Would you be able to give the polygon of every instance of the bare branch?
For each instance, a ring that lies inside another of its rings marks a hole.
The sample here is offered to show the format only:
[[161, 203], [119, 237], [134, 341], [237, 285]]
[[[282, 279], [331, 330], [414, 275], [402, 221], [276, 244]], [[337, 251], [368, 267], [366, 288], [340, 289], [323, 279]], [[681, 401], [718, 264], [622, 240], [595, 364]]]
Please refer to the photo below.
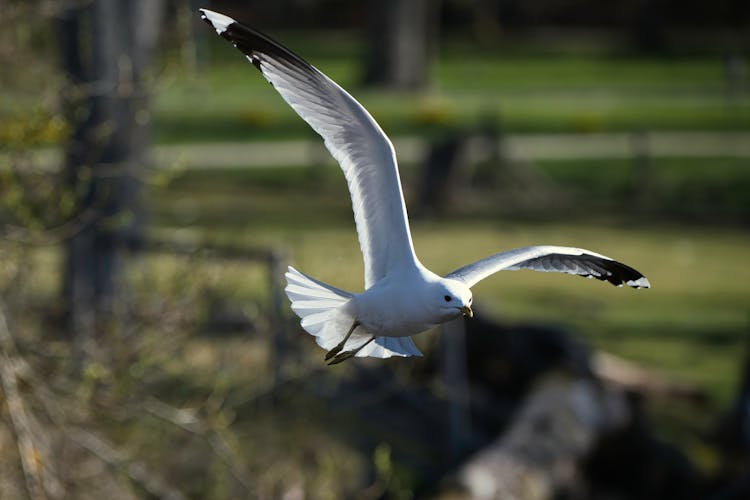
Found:
[[57, 476], [51, 452], [49, 435], [43, 431], [41, 427], [26, 406], [25, 402], [18, 389], [16, 368], [18, 364], [16, 360], [17, 355], [12, 337], [2, 310], [0, 310], [0, 384], [5, 395], [6, 404], [14, 432], [29, 498], [33, 500], [41, 500], [62, 498], [64, 494], [64, 488]]
[[210, 424], [198, 418], [193, 411], [173, 407], [155, 398], [151, 398], [144, 403], [143, 408], [149, 413], [159, 418], [175, 425], [188, 432], [204, 438], [218, 457], [226, 464], [235, 480], [242, 485], [248, 493], [252, 493], [254, 489], [251, 481], [247, 476], [236, 454], [219, 431], [212, 428]]
[[100, 436], [81, 428], [68, 428], [67, 433], [68, 437], [75, 443], [88, 451], [108, 465], [117, 469], [124, 471], [131, 480], [146, 490], [150, 495], [167, 500], [183, 500], [187, 498], [182, 492], [170, 486], [161, 478], [149, 471], [148, 467], [142, 463], [130, 459], [114, 445]]

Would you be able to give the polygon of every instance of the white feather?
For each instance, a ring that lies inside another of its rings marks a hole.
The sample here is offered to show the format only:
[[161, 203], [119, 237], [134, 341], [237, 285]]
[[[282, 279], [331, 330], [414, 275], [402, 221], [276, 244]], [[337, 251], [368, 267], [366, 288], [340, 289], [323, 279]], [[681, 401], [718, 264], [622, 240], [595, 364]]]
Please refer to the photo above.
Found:
[[199, 9], [203, 17], [210, 22], [216, 31], [220, 35], [226, 31], [229, 25], [236, 22], [235, 20], [227, 16], [210, 10], [204, 9]]
[[[526, 269], [545, 272], [557, 272], [580, 275], [610, 281], [619, 281], [613, 284], [619, 285], [623, 282], [629, 286], [637, 288], [649, 288], [650, 284], [647, 279], [630, 267], [603, 255], [580, 248], [544, 245], [520, 248], [498, 253], [458, 269], [448, 274], [446, 278], [458, 280], [470, 287], [490, 275], [502, 270], [513, 270]], [[622, 280], [616, 280], [622, 275]]]

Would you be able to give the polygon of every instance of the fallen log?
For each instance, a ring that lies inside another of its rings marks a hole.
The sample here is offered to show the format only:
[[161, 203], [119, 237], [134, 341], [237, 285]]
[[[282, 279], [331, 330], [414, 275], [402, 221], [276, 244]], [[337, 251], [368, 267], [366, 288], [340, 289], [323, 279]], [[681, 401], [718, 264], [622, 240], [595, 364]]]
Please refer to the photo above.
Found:
[[602, 435], [625, 427], [632, 416], [625, 394], [620, 390], [598, 384], [592, 379], [580, 377], [572, 378], [556, 373], [544, 378], [535, 386], [518, 411], [507, 430], [493, 443], [481, 450], [461, 466], [448, 483], [442, 498], [456, 498], [520, 500], [545, 500], [553, 498], [563, 492], [574, 493], [583, 484], [579, 465], [595, 448]]

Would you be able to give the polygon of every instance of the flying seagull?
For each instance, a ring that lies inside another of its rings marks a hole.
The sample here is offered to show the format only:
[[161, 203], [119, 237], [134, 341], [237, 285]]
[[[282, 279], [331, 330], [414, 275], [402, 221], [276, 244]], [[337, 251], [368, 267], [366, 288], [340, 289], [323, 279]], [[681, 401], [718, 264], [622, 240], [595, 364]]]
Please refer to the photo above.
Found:
[[325, 360], [332, 365], [353, 357], [422, 356], [410, 336], [463, 315], [473, 317], [471, 286], [497, 271], [525, 269], [573, 274], [636, 288], [650, 288], [648, 280], [633, 268], [604, 256], [584, 249], [558, 246], [532, 246], [498, 253], [458, 269], [442, 277], [428, 270], [415, 255], [393, 145], [366, 109], [326, 75], [271, 38], [225, 15], [201, 8], [201, 18], [244, 54], [302, 119], [322, 137], [327, 148], [340, 165], [348, 184], [365, 270], [363, 293], [351, 293], [326, 284], [289, 267], [285, 291], [291, 302], [292, 309], [301, 319], [301, 327], [315, 337], [318, 345], [327, 350]]

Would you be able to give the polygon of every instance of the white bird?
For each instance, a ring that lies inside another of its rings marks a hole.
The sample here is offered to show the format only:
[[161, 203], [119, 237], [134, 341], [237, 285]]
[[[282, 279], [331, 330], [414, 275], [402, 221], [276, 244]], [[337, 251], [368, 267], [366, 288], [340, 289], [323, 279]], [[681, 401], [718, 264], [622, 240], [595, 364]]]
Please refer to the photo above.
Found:
[[339, 163], [348, 183], [365, 270], [363, 293], [352, 293], [335, 288], [288, 267], [286, 292], [293, 310], [301, 319], [301, 327], [315, 337], [318, 345], [327, 350], [325, 360], [334, 365], [352, 357], [422, 356], [410, 336], [463, 315], [472, 317], [472, 285], [497, 271], [526, 269], [574, 274], [638, 288], [650, 288], [648, 280], [635, 269], [604, 256], [584, 249], [556, 246], [532, 246], [499, 253], [463, 267], [443, 277], [428, 270], [415, 255], [393, 145], [371, 115], [349, 94], [320, 71], [269, 37], [222, 14], [200, 8], [202, 18], [221, 36], [233, 44], [256, 67], [300, 117], [322, 137], [328, 150]]

